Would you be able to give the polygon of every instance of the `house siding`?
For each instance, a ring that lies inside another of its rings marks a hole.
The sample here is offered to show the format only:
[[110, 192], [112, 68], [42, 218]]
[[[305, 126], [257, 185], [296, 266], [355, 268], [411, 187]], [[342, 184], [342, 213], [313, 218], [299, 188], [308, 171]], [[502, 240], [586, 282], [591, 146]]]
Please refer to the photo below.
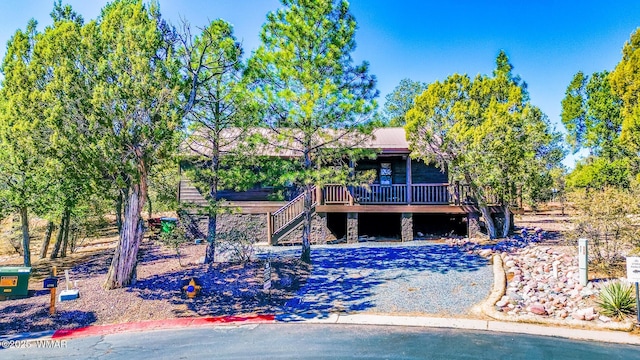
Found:
[[446, 172], [443, 172], [434, 165], [432, 164], [425, 164], [424, 162], [417, 160], [411, 160], [412, 179], [412, 183], [416, 184], [435, 183], [448, 183], [448, 176]]
[[[407, 180], [406, 173], [407, 173], [406, 164], [406, 160], [399, 156], [395, 157], [380, 157], [375, 160], [364, 160], [357, 163], [356, 171], [376, 170], [376, 176], [375, 183], [380, 183], [380, 163], [392, 163], [392, 180], [393, 184], [406, 184]], [[448, 183], [448, 175], [432, 164], [427, 164], [419, 160], [411, 160], [412, 179], [412, 183], [416, 184], [435, 183]]]

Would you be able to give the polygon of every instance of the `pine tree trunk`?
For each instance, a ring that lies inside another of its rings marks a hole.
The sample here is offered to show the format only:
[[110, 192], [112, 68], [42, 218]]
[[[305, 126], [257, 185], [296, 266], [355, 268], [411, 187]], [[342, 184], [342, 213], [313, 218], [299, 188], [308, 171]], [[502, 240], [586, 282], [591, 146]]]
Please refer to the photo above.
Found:
[[511, 230], [511, 213], [508, 205], [504, 205], [502, 206], [503, 210], [503, 213], [505, 218], [502, 231], [502, 237], [505, 238], [508, 236]]
[[310, 264], [311, 260], [310, 249], [311, 251], [310, 242], [311, 227], [312, 209], [312, 185], [305, 185], [304, 204], [304, 213], [302, 237], [302, 246], [301, 261]]
[[71, 214], [69, 209], [65, 209], [65, 226], [63, 239], [61, 255], [62, 258], [66, 257], [68, 245], [69, 231], [71, 219], [70, 218]]
[[130, 192], [124, 205], [124, 217], [120, 234], [120, 238], [115, 251], [104, 285], [105, 289], [112, 289], [125, 287], [134, 284], [136, 280], [136, 270], [138, 250], [144, 233], [144, 224], [141, 216], [144, 206], [144, 200], [146, 197], [146, 178], [142, 177], [141, 184], [135, 184], [130, 187]]
[[21, 219], [22, 227], [22, 238], [23, 258], [23, 262], [25, 267], [31, 267], [30, 254], [30, 242], [28, 220], [28, 216], [27, 207], [22, 207], [20, 210]]
[[[208, 225], [207, 242], [207, 246], [205, 252], [205, 257], [204, 264], [211, 264], [215, 262], [215, 256], [217, 217], [216, 208], [210, 208], [209, 211]], [[212, 147], [211, 165], [210, 169], [214, 175], [211, 181], [209, 192], [209, 206], [215, 205], [217, 200], [218, 184], [219, 180], [218, 176], [219, 166], [219, 157], [217, 151], [218, 147], [218, 143], [214, 140]]]
[[58, 255], [60, 251], [63, 240], [65, 223], [65, 217], [63, 216], [60, 223], [59, 230], [57, 236], [56, 242], [52, 251], [50, 258], [52, 260], [58, 257]]
[[216, 237], [217, 215], [213, 213], [209, 215], [208, 222], [208, 227], [207, 244], [204, 263], [206, 264], [210, 264], [214, 263], [215, 259], [215, 245]]
[[49, 221], [47, 227], [47, 228], [39, 256], [40, 259], [44, 259], [46, 256], [50, 242], [55, 225], [54, 225], [53, 221]]

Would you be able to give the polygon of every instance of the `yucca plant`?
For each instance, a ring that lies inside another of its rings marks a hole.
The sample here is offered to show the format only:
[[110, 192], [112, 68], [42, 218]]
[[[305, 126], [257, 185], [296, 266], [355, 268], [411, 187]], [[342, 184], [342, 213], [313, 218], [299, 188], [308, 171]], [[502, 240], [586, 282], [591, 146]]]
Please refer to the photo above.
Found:
[[600, 292], [597, 304], [600, 308], [600, 313], [613, 318], [621, 320], [628, 315], [635, 313], [635, 298], [631, 284], [619, 281], [613, 281], [604, 285]]

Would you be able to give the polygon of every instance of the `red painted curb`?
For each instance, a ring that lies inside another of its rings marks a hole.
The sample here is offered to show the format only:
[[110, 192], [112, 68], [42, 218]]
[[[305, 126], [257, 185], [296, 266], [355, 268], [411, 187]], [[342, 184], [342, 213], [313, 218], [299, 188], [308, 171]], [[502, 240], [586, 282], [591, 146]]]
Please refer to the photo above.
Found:
[[166, 329], [184, 327], [192, 327], [226, 323], [266, 323], [275, 322], [275, 315], [256, 315], [254, 316], [227, 316], [194, 318], [180, 318], [161, 320], [157, 320], [129, 323], [91, 326], [73, 329], [64, 329], [56, 330], [52, 336], [52, 339], [56, 339], [86, 336], [98, 336], [133, 331], [145, 331]]

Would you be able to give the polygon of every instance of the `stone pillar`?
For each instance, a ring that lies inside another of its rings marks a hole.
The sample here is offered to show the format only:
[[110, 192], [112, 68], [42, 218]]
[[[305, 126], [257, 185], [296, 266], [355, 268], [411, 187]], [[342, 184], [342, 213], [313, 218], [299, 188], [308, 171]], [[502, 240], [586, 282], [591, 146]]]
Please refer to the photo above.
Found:
[[350, 212], [351, 213], [347, 213], [347, 232], [346, 237], [347, 243], [357, 243], [358, 241], [358, 213], [354, 213]]
[[315, 239], [315, 244], [326, 244], [327, 237], [330, 232], [327, 225], [327, 213], [321, 212], [317, 212], [312, 219], [312, 233]]
[[480, 221], [480, 217], [479, 213], [471, 212], [467, 214], [468, 237], [469, 238], [481, 237]]
[[409, 241], [413, 241], [413, 213], [402, 213], [401, 216], [401, 232], [402, 242]]

